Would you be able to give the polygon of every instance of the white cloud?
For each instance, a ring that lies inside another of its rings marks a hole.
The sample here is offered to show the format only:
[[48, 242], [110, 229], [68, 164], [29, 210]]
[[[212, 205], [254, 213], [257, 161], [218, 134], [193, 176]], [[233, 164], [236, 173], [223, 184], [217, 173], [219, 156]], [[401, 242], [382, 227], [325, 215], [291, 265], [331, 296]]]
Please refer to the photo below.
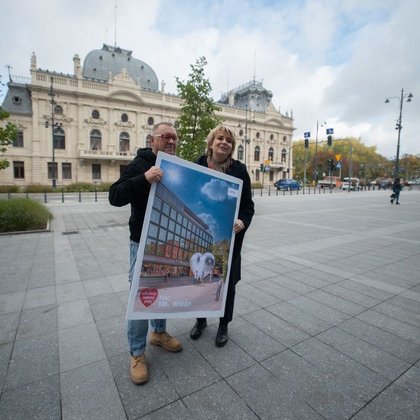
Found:
[[[119, 46], [133, 51], [133, 55], [152, 66], [160, 80], [166, 80], [166, 91], [176, 93], [175, 76], [185, 80], [198, 57], [205, 56], [209, 62], [205, 72], [213, 87], [213, 97], [218, 100], [221, 93], [251, 80], [254, 76], [273, 92], [273, 104], [283, 112], [294, 110], [295, 138], [302, 138], [305, 131], [315, 132], [318, 119], [333, 123], [337, 135], [361, 137], [367, 145], [376, 145], [379, 152], [388, 157], [395, 156], [397, 135], [394, 129], [399, 109], [398, 97], [385, 106], [384, 101], [387, 96], [399, 96], [402, 87], [415, 95], [413, 102], [404, 105], [401, 153], [420, 154], [420, 142], [415, 138], [420, 126], [419, 114], [420, 110], [420, 80], [417, 73], [420, 66], [420, 32], [417, 21], [420, 11], [420, 3], [415, 0], [305, 0], [211, 0], [117, 0], [116, 19], [116, 39]], [[29, 77], [29, 64], [32, 51], [37, 54], [38, 68], [73, 73], [73, 55], [78, 53], [83, 61], [89, 51], [101, 48], [103, 43], [115, 44], [115, 0], [89, 1], [42, 0], [37, 2], [25, 1], [7, 2], [1, 7], [0, 71], [3, 83], [8, 80], [6, 65], [12, 65], [12, 74]]]
[[210, 201], [220, 202], [224, 201], [227, 197], [228, 185], [225, 181], [218, 179], [213, 179], [208, 182], [201, 187], [201, 191]]

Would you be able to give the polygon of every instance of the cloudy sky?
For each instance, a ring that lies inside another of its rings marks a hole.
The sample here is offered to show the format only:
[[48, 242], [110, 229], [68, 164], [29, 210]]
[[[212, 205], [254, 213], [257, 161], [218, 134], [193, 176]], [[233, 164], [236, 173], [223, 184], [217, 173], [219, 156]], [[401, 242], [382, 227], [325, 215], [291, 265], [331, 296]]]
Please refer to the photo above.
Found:
[[[102, 48], [103, 42], [133, 51], [133, 56], [151, 65], [160, 80], [165, 80], [167, 92], [176, 93], [176, 75], [186, 81], [192, 64], [202, 55], [207, 58], [206, 74], [212, 85], [214, 99], [219, 99], [222, 93], [239, 86], [255, 78], [273, 93], [273, 103], [282, 113], [293, 112], [295, 127], [294, 139], [300, 139], [307, 130], [315, 137], [317, 122], [333, 127], [337, 137], [359, 136], [365, 144], [377, 146], [377, 151], [390, 159], [396, 155], [397, 134], [395, 124], [399, 114], [401, 89], [415, 96], [411, 103], [404, 102], [400, 153], [420, 154], [420, 108], [420, 31], [418, 23], [420, 4], [417, 0], [80, 0], [17, 0], [0, 3], [0, 73], [4, 84], [8, 79], [8, 64], [12, 75], [29, 77], [30, 53], [36, 52], [38, 68], [73, 74], [73, 55], [78, 54], [83, 61], [89, 51]], [[318, 137], [326, 138], [323, 126]], [[394, 97], [389, 104], [384, 104], [386, 97]], [[4, 97], [4, 85], [0, 94]]]

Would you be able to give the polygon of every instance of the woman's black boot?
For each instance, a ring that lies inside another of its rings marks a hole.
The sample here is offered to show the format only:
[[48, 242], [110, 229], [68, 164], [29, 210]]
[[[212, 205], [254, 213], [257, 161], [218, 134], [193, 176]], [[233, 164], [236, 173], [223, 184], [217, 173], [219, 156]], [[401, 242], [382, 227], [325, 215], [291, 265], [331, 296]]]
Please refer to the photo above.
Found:
[[219, 325], [218, 331], [216, 337], [216, 346], [218, 347], [222, 347], [227, 343], [228, 339], [228, 329], [227, 325]]
[[196, 340], [201, 336], [202, 332], [206, 327], [207, 325], [206, 318], [198, 318], [193, 328], [191, 329], [190, 334], [191, 339]]

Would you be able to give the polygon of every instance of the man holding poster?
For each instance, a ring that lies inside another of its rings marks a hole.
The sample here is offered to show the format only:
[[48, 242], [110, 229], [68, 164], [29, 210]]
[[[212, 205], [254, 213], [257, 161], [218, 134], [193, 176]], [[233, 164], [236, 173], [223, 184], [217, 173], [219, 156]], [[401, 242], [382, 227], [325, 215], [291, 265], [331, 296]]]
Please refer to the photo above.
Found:
[[[161, 151], [171, 155], [175, 155], [178, 139], [176, 131], [172, 123], [166, 122], [160, 122], [153, 127], [150, 140], [152, 148], [139, 149], [135, 158], [124, 171], [119, 180], [112, 185], [109, 192], [109, 204], [120, 207], [129, 204], [131, 205], [131, 215], [129, 219], [130, 237], [130, 261], [129, 280], [131, 285], [139, 244], [150, 190], [153, 183], [159, 183], [163, 177], [163, 171], [155, 165], [157, 152]], [[148, 371], [145, 356], [146, 342], [149, 321], [145, 319], [130, 319], [127, 324], [127, 332], [131, 361], [130, 375], [134, 384], [142, 384], [148, 381]], [[168, 351], [177, 352], [182, 350], [182, 342], [166, 333], [166, 319], [155, 319], [150, 321], [153, 330], [150, 337], [150, 344], [160, 346]]]

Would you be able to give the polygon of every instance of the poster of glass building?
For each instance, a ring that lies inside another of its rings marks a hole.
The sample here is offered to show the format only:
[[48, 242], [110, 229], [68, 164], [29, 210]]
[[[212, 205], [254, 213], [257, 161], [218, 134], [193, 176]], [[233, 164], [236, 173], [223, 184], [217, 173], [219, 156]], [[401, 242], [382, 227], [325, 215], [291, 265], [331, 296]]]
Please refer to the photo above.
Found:
[[161, 182], [152, 184], [147, 207], [127, 309], [127, 319], [148, 319], [194, 317], [223, 317], [229, 272], [234, 240], [233, 224], [237, 218], [242, 188], [242, 180], [198, 165], [159, 151], [156, 164], [165, 173]]

